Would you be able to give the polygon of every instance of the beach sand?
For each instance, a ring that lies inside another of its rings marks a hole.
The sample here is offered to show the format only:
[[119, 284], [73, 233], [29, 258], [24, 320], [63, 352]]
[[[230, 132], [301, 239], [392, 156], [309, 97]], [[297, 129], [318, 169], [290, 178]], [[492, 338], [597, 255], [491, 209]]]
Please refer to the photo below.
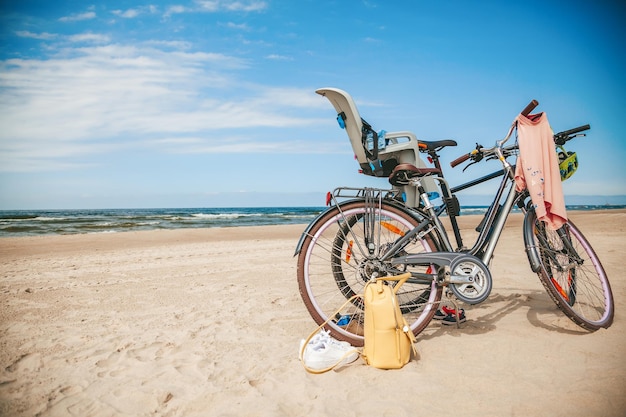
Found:
[[[359, 361], [323, 375], [306, 374], [297, 358], [298, 342], [316, 327], [298, 294], [294, 248], [305, 225], [157, 231], [0, 239], [0, 416], [474, 416], [626, 416], [626, 283], [624, 270], [626, 211], [609, 211], [569, 213], [601, 258], [612, 285], [616, 307], [614, 326], [587, 334], [558, 311], [529, 267], [523, 248], [519, 214], [509, 219], [492, 264], [494, 286], [490, 299], [478, 306], [464, 306], [469, 320], [459, 329], [434, 322], [418, 338], [419, 357], [400, 370], [380, 371]], [[479, 217], [465, 216], [462, 223], [467, 230], [478, 223]]]

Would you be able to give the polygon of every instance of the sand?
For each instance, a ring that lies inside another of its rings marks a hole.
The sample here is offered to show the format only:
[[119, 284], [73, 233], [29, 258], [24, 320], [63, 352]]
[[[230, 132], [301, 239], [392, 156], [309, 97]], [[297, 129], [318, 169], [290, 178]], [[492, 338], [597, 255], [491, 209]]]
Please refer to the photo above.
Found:
[[[0, 416], [502, 416], [626, 416], [626, 321], [624, 268], [626, 211], [598, 212], [570, 212], [570, 216], [596, 248], [612, 283], [616, 306], [614, 326], [590, 334], [578, 328], [556, 308], [528, 266], [522, 243], [519, 215], [509, 219], [492, 264], [494, 286], [490, 299], [478, 306], [465, 306], [468, 320], [460, 329], [433, 322], [418, 339], [419, 357], [400, 370], [382, 371], [358, 362], [322, 375], [306, 374], [297, 358], [298, 342], [315, 327], [300, 298], [296, 280], [295, 246], [305, 225], [137, 232], [0, 239]], [[480, 220], [469, 215], [462, 220], [466, 228]]]

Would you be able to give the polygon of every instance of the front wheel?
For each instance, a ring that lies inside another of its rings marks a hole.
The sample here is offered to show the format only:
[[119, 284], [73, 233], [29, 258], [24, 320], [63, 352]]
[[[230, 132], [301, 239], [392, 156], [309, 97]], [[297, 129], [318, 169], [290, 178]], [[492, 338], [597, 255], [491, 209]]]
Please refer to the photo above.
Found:
[[529, 251], [529, 258], [542, 283], [557, 306], [576, 324], [590, 331], [607, 328], [612, 324], [614, 315], [614, 306], [611, 288], [603, 266], [588, 241], [575, 225], [570, 220], [558, 230], [552, 230], [543, 222], [538, 220], [534, 210], [527, 214], [525, 221], [525, 238], [532, 236], [533, 244], [526, 244]]
[[[334, 315], [343, 304], [354, 295], [363, 294], [364, 286], [374, 276], [398, 275], [409, 270], [407, 266], [393, 266], [387, 261], [382, 261], [381, 257], [403, 236], [419, 224], [416, 216], [394, 205], [385, 203], [372, 207], [361, 201], [353, 201], [331, 208], [309, 228], [298, 256], [298, 284], [305, 306], [318, 325], [328, 320], [326, 327], [334, 338], [350, 342], [353, 346], [362, 346], [364, 342], [363, 331], [364, 319], [362, 299], [357, 297], [340, 312]], [[403, 315], [416, 335], [426, 327], [436, 311], [441, 298], [442, 290], [434, 281], [422, 282], [411, 279], [400, 288], [397, 294]], [[396, 254], [427, 252], [438, 250], [435, 237], [428, 234], [421, 238], [416, 238]], [[425, 268], [411, 267], [412, 272], [428, 272]]]

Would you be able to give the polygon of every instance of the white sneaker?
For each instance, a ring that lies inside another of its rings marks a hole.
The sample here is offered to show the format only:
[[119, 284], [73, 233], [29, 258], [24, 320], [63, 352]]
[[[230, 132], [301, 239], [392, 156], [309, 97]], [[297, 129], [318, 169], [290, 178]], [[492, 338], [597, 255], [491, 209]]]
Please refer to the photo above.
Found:
[[[347, 348], [351, 347], [350, 343], [343, 341], [339, 341], [330, 336], [330, 331], [328, 330], [320, 329], [320, 331], [312, 337], [308, 344], [307, 349], [312, 349], [321, 348], [324, 343], [337, 344], [343, 347]], [[302, 360], [302, 349], [305, 339], [301, 339], [299, 347], [299, 359]]]
[[[309, 368], [316, 370], [321, 370], [334, 365], [345, 365], [353, 362], [357, 360], [359, 356], [358, 351], [347, 342], [343, 341], [339, 341], [331, 337], [328, 331], [322, 330], [311, 339], [304, 351], [304, 359], [301, 355], [302, 350], [305, 340], [301, 340], [299, 352], [300, 360], [304, 362]], [[338, 364], [336, 363], [349, 351], [353, 351], [348, 355]]]

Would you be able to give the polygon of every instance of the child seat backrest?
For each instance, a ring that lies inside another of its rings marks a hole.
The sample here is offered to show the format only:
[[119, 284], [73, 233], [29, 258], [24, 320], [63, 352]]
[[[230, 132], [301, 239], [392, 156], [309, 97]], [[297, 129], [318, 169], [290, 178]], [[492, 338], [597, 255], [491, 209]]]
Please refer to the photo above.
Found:
[[[347, 132], [355, 156], [364, 174], [381, 177], [388, 177], [395, 166], [400, 163], [409, 163], [421, 168], [427, 166], [419, 155], [419, 143], [415, 135], [409, 131], [393, 132], [384, 132], [384, 138], [375, 131], [366, 121], [362, 119], [352, 97], [345, 91], [335, 88], [321, 88], [315, 92], [327, 98], [336, 110], [338, 123]], [[406, 195], [408, 204], [414, 206], [419, 204], [418, 198], [415, 194], [415, 190], [407, 187], [401, 187]], [[425, 188], [429, 191], [438, 191], [438, 187], [431, 178], [423, 180]]]
[[320, 94], [328, 99], [336, 110], [338, 121], [346, 131], [349, 137], [356, 159], [361, 166], [368, 165], [368, 162], [362, 140], [363, 128], [363, 121], [359, 114], [358, 110], [351, 96], [346, 92], [342, 90], [334, 88], [323, 88], [315, 91]]

